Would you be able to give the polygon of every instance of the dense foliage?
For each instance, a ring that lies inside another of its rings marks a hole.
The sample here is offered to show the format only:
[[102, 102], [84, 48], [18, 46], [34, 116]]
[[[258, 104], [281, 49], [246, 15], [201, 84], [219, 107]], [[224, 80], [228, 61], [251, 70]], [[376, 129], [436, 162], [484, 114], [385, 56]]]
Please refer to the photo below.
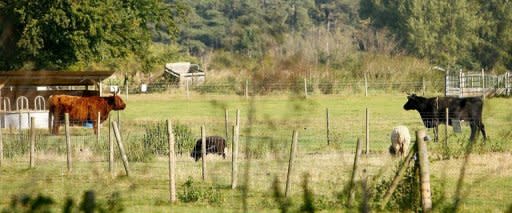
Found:
[[360, 14], [362, 18], [368, 18], [372, 26], [378, 29], [387, 28], [400, 40], [404, 49], [418, 57], [427, 57], [437, 64], [453, 65], [457, 64], [468, 68], [505, 69], [512, 69], [512, 2], [500, 0], [441, 0], [423, 1], [419, 0], [399, 1], [361, 0]]
[[64, 69], [72, 67], [82, 69], [94, 63], [100, 62], [106, 64], [131, 55], [135, 55], [143, 59], [146, 54], [148, 47], [151, 43], [151, 31], [147, 30], [150, 24], [164, 24], [169, 35], [176, 35], [175, 16], [169, 11], [179, 11], [174, 7], [159, 0], [110, 0], [102, 1], [88, 0], [84, 1], [54, 0], [35, 1], [25, 0], [1, 0], [0, 5], [0, 44], [0, 70], [6, 70], [19, 69], [26, 65], [28, 69]]
[[[40, 69], [82, 69], [96, 63], [109, 67], [133, 67], [133, 60], [143, 63], [135, 68], [148, 72], [156, 64], [161, 64], [167, 58], [180, 58], [175, 55], [187, 55], [195, 57], [204, 62], [210, 59], [211, 53], [218, 54], [228, 53], [258, 60], [268, 57], [293, 59], [316, 66], [326, 66], [336, 69], [352, 65], [358, 51], [389, 55], [406, 54], [427, 60], [436, 65], [447, 66], [456, 65], [471, 69], [486, 68], [500, 71], [512, 69], [512, 2], [501, 0], [435, 0], [431, 1], [363, 0], [358, 1], [344, 0], [329, 1], [325, 0], [164, 0], [80, 1], [58, 0], [31, 1], [27, 0], [0, 0], [0, 70], [7, 70], [23, 68]], [[150, 47], [152, 42], [166, 44], [170, 50], [155, 56]]]

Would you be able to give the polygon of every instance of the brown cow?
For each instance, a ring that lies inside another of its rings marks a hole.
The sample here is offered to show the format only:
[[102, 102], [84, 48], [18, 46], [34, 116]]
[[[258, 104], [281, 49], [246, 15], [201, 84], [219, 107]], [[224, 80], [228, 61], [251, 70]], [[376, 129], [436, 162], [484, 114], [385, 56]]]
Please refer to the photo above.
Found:
[[58, 134], [60, 122], [64, 119], [64, 113], [69, 113], [69, 117], [70, 121], [79, 121], [81, 122], [92, 121], [94, 126], [94, 132], [96, 133], [98, 112], [100, 112], [100, 122], [105, 121], [108, 117], [109, 112], [112, 110], [121, 110], [125, 109], [126, 105], [118, 95], [106, 97], [93, 96], [89, 97], [62, 95], [54, 95], [49, 98], [49, 121], [53, 116], [52, 134]]

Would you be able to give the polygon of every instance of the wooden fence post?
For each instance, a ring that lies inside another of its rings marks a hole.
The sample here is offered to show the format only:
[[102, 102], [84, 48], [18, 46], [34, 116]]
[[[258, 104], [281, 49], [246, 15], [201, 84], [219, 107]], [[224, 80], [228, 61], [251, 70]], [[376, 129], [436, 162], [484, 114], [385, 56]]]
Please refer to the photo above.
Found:
[[113, 127], [113, 124], [111, 120], [111, 118], [109, 115], [109, 122], [108, 120], [109, 130], [108, 142], [109, 144], [109, 157], [108, 155], [109, 163], [109, 172], [113, 174], [114, 170], [114, 147], [112, 131]]
[[30, 117], [30, 168], [34, 168], [35, 164], [35, 137], [35, 117]]
[[248, 98], [248, 83], [249, 83], [247, 79], [245, 82], [245, 96], [247, 100]]
[[418, 144], [417, 146], [418, 150], [420, 168], [421, 196], [421, 200], [422, 208], [423, 212], [430, 212], [432, 209], [431, 191], [430, 186], [430, 179], [429, 164], [427, 148], [426, 142], [424, 140], [425, 134], [426, 136], [425, 130], [420, 130], [416, 132], [416, 136]]
[[96, 141], [99, 145], [100, 141], [100, 137], [101, 123], [101, 112], [98, 111], [96, 125]]
[[225, 136], [226, 142], [229, 141], [229, 130], [228, 121], [229, 123], [228, 116], [228, 110], [229, 109], [225, 108]]
[[202, 166], [202, 180], [205, 181], [206, 179], [206, 132], [205, 127], [203, 124], [201, 127], [201, 148]]
[[353, 166], [350, 182], [349, 189], [349, 194], [347, 202], [347, 206], [349, 206], [350, 207], [355, 196], [354, 185], [355, 187], [355, 179], [357, 174], [359, 163], [359, 158], [362, 152], [362, 148], [361, 139], [359, 138], [358, 137], [357, 142], [356, 149]]
[[369, 96], [368, 95], [368, 84], [367, 75], [365, 72], [364, 76], [365, 86], [365, 97]]
[[240, 128], [240, 111], [241, 110], [237, 109], [236, 114], [235, 127], [236, 125], [239, 131]]
[[126, 83], [125, 85], [126, 99], [126, 101], [128, 101], [129, 95], [129, 87]]
[[484, 70], [482, 67], [481, 73], [482, 83], [481, 81], [482, 89], [482, 98], [485, 99], [485, 93], [486, 95], [485, 89], [486, 91], [485, 79], [485, 75]]
[[304, 93], [305, 91], [304, 95], [305, 93], [305, 98], [309, 97], [308, 96], [307, 81], [307, 80], [308, 79], [304, 78]]
[[187, 101], [190, 97], [189, 90], [189, 80], [186, 80], [186, 91]]
[[2, 129], [0, 126], [0, 168], [2, 165], [4, 157], [3, 152], [3, 136]]
[[121, 137], [117, 123], [118, 122], [113, 122], [113, 126], [114, 134], [116, 138], [117, 145], [118, 145], [121, 156], [126, 173], [126, 174], [128, 177], [130, 173], [129, 168], [128, 160]]
[[173, 203], [177, 201], [176, 196], [176, 169], [175, 148], [174, 150], [175, 143], [175, 139], [172, 128], [171, 121], [167, 119], [167, 125], [168, 129], [167, 133], [168, 135], [169, 155], [169, 183], [170, 199], [171, 203]]
[[117, 111], [116, 115], [117, 113], [117, 124], [116, 125], [118, 126], [118, 130], [121, 130], [121, 122], [120, 118], [121, 120], [120, 115], [120, 111]]
[[447, 148], [448, 144], [448, 133], [449, 117], [449, 108], [447, 108], [449, 107], [445, 108], [445, 115], [446, 113], [445, 118], [445, 145]]
[[370, 138], [369, 121], [369, 112], [368, 108], [366, 108], [365, 119], [365, 131], [366, 145], [365, 154], [368, 155], [369, 155], [370, 151]]
[[424, 96], [425, 95], [426, 87], [425, 81], [425, 77], [422, 77], [422, 95]]
[[66, 141], [67, 159], [67, 168], [68, 172], [70, 172], [72, 168], [72, 152], [70, 131], [70, 127], [69, 114], [67, 113], [65, 113], [65, 135]]
[[327, 145], [330, 145], [330, 131], [329, 110], [330, 109], [326, 108], [326, 133], [327, 141]]
[[291, 179], [291, 176], [295, 154], [297, 147], [298, 135], [298, 131], [294, 129], [293, 133], [291, 146], [290, 153], [288, 169], [286, 182], [285, 191], [285, 197], [288, 197], [289, 195]]
[[232, 145], [232, 177], [231, 188], [234, 189], [237, 187], [238, 179], [238, 153], [239, 133], [239, 127], [237, 126], [233, 126]]

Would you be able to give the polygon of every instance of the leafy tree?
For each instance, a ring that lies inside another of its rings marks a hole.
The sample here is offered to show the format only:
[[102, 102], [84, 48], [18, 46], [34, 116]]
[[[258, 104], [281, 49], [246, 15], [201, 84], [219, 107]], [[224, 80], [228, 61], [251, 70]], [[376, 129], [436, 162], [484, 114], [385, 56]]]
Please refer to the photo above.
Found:
[[458, 65], [471, 69], [484, 68], [491, 69], [495, 67], [512, 69], [511, 49], [512, 33], [511, 29], [512, 19], [512, 2], [499, 0], [486, 1], [482, 0], [433, 0], [429, 1], [415, 0], [406, 1], [390, 0], [360, 0], [359, 14], [361, 18], [370, 20], [372, 26], [378, 29], [386, 28], [390, 30], [406, 50], [417, 57], [430, 59], [433, 63], [451, 66]]
[[490, 69], [495, 68], [499, 71], [512, 69], [512, 1], [494, 0], [480, 0], [481, 8], [479, 12], [482, 18], [482, 22], [478, 29], [479, 39], [474, 52], [474, 57], [479, 59], [482, 67]]
[[0, 0], [0, 43], [0, 70], [6, 70], [19, 69], [23, 67], [30, 69], [68, 69], [72, 67], [79, 69], [86, 67], [94, 63], [101, 63], [123, 58], [133, 54], [143, 59], [146, 54], [147, 48], [151, 43], [152, 36], [148, 26], [158, 24], [172, 38], [177, 34], [176, 23], [181, 15], [181, 9], [175, 5], [166, 4], [161, 0], [106, 0], [102, 1], [90, 0], [77, 1], [63, 0], [43, 0], [39, 1], [23, 0]]

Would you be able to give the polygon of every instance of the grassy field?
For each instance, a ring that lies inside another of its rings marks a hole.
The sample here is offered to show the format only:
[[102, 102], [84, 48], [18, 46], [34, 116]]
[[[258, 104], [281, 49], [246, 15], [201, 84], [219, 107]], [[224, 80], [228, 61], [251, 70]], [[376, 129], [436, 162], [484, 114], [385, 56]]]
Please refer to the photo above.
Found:
[[[364, 139], [366, 107], [370, 113], [370, 154], [361, 161], [366, 172], [359, 175], [358, 179], [366, 177], [371, 191], [393, 175], [396, 161], [387, 154], [389, 143], [389, 133], [394, 126], [401, 124], [407, 125], [412, 132], [423, 127], [418, 112], [404, 111], [402, 107], [407, 100], [405, 94], [385, 94], [367, 97], [355, 96], [313, 96], [306, 99], [294, 96], [280, 95], [259, 97], [249, 100], [238, 96], [204, 95], [195, 94], [188, 99], [181, 94], [160, 94], [133, 95], [128, 98], [126, 110], [120, 113], [122, 134], [129, 150], [137, 147], [148, 123], [169, 119], [189, 126], [195, 137], [199, 137], [200, 125], [205, 125], [209, 135], [225, 135], [224, 112], [228, 110], [229, 127], [233, 124], [236, 108], [241, 111], [241, 159], [239, 179], [242, 185], [248, 177], [248, 206], [250, 212], [278, 212], [279, 206], [273, 197], [274, 190], [273, 183], [276, 177], [280, 181], [279, 188], [284, 189], [291, 136], [294, 129], [299, 130], [299, 146], [292, 177], [291, 200], [290, 210], [299, 210], [303, 202], [303, 175], [308, 174], [309, 188], [314, 195], [315, 209], [330, 212], [344, 212], [348, 210], [340, 201], [340, 196], [347, 185], [354, 156], [355, 144], [358, 137]], [[73, 129], [74, 135], [86, 135], [76, 142], [73, 169], [69, 174], [66, 170], [66, 158], [59, 150], [63, 150], [62, 138], [44, 142], [55, 144], [39, 147], [36, 157], [36, 168], [28, 169], [28, 154], [18, 155], [3, 160], [0, 170], [0, 210], [7, 207], [13, 195], [27, 194], [34, 196], [40, 193], [54, 198], [59, 209], [68, 197], [73, 198], [77, 207], [85, 190], [94, 190], [99, 203], [106, 206], [113, 192], [119, 192], [124, 209], [129, 212], [229, 212], [242, 210], [242, 189], [230, 190], [231, 164], [229, 158], [225, 160], [217, 156], [208, 156], [207, 181], [201, 181], [201, 166], [186, 154], [177, 158], [177, 190], [180, 201], [171, 207], [168, 202], [167, 161], [162, 155], [149, 161], [131, 162], [132, 177], [125, 177], [119, 158], [113, 176], [107, 171], [106, 152], [101, 150], [106, 146], [96, 144], [90, 130]], [[466, 173], [460, 175], [470, 127], [463, 126], [463, 133], [455, 133], [449, 128], [449, 147], [445, 147], [440, 143], [430, 142], [431, 175], [434, 206], [438, 212], [449, 208], [457, 196], [463, 200], [458, 208], [464, 212], [504, 212], [512, 203], [512, 145], [512, 111], [508, 110], [512, 99], [502, 98], [486, 99], [484, 110], [484, 121], [490, 139], [484, 144], [479, 140], [468, 160]], [[325, 110], [329, 108], [332, 144], [327, 145]], [[247, 143], [253, 154], [249, 162], [245, 155]], [[463, 176], [462, 192], [457, 195], [457, 184]], [[106, 141], [105, 126], [102, 131], [102, 141]], [[444, 126], [441, 126], [440, 138], [444, 138]], [[393, 206], [388, 210], [395, 211], [397, 207]], [[375, 200], [370, 199], [370, 203], [373, 207]], [[10, 143], [4, 136], [4, 144]]]

